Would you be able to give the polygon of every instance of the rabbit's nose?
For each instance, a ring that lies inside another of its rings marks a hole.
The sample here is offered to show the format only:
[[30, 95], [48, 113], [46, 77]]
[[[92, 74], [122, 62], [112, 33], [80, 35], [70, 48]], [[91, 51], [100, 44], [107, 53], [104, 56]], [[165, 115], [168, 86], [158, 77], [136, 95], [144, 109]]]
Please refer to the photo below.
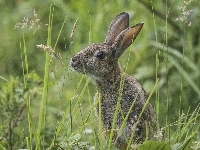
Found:
[[72, 57], [70, 63], [72, 67], [75, 67], [78, 63], [79, 65], [79, 57], [76, 55]]
[[71, 62], [75, 62], [76, 60], [75, 56], [71, 58]]

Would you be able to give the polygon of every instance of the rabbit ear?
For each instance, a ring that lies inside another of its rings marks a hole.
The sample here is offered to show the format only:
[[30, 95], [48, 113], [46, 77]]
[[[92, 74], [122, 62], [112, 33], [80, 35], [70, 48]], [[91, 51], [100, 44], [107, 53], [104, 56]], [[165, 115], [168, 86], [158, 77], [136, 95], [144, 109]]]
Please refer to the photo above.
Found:
[[114, 53], [116, 58], [119, 58], [126, 48], [128, 48], [133, 42], [136, 38], [142, 28], [144, 23], [142, 23], [144, 22], [140, 23], [132, 27], [128, 28], [120, 33], [115, 40], [112, 46], [113, 52]]
[[117, 36], [124, 30], [129, 27], [129, 17], [128, 13], [124, 12], [123, 12], [119, 14], [113, 19], [113, 20], [110, 25], [105, 41], [106, 44], [108, 45], [112, 45]]

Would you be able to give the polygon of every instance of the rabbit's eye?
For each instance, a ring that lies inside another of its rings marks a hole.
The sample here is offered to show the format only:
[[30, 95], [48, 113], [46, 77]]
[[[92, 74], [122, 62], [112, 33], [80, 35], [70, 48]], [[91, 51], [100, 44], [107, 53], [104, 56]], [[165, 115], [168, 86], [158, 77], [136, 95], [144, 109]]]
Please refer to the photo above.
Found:
[[96, 57], [100, 59], [104, 59], [105, 57], [105, 52], [101, 51], [98, 52]]

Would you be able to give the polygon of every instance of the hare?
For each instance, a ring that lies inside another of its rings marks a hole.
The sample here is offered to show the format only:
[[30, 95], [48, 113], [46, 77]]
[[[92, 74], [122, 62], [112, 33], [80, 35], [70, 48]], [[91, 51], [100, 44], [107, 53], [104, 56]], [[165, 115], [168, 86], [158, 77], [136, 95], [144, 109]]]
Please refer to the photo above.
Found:
[[[122, 12], [115, 17], [111, 23], [104, 43], [96, 44], [92, 44], [88, 46], [82, 50], [72, 57], [70, 63], [72, 68], [76, 71], [85, 74], [89, 75], [93, 80], [97, 87], [98, 91], [95, 96], [95, 103], [100, 103], [100, 107], [96, 106], [97, 115], [101, 114], [103, 130], [107, 134], [113, 133], [112, 141], [118, 149], [126, 149], [129, 141], [131, 140], [134, 143], [140, 143], [147, 139], [151, 139], [156, 129], [156, 116], [151, 104], [146, 102], [147, 96], [144, 90], [140, 84], [134, 77], [122, 72], [118, 62], [119, 57], [123, 54], [124, 50], [128, 48], [136, 38], [143, 26], [143, 23], [140, 23], [134, 26], [129, 27], [129, 14], [125, 12]], [[99, 112], [99, 107], [101, 109]]]

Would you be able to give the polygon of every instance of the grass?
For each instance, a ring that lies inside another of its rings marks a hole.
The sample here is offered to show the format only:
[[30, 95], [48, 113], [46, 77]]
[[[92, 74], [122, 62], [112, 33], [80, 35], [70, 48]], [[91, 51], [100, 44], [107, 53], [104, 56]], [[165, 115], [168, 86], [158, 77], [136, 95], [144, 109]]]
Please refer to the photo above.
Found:
[[[50, 57], [49, 52], [46, 52], [46, 57], [45, 68], [44, 81], [43, 79], [44, 83], [42, 97], [42, 101], [41, 101], [39, 117], [38, 127], [36, 131], [37, 131], [36, 138], [36, 149], [41, 149], [41, 142], [44, 142], [44, 135], [41, 135], [42, 129], [45, 128], [46, 120], [46, 111], [47, 103], [48, 87], [49, 78], [50, 62]], [[47, 46], [51, 46], [51, 38], [52, 28], [53, 12], [54, 9], [50, 5], [49, 22], [48, 27], [48, 31]]]
[[[63, 14], [59, 15], [60, 9], [57, 3], [45, 6], [42, 2], [43, 9], [48, 9], [48, 28], [43, 26], [47, 32], [35, 33], [34, 37], [29, 33], [33, 31], [22, 30], [22, 38], [16, 37], [21, 40], [18, 43], [20, 49], [21, 61], [21, 71], [23, 75], [19, 77], [8, 77], [1, 72], [0, 80], [0, 149], [90, 149], [115, 149], [111, 142], [111, 138], [107, 139], [103, 139], [102, 126], [100, 116], [98, 123], [94, 116], [93, 95], [95, 88], [88, 78], [72, 71], [69, 66], [69, 58], [90, 42], [101, 42], [106, 34], [109, 21], [120, 11], [124, 11], [125, 5], [130, 12], [140, 15], [138, 17], [134, 15], [135, 20], [145, 20], [144, 30], [131, 47], [129, 52], [124, 54], [120, 60], [120, 64], [125, 72], [138, 75], [141, 83], [148, 89], [149, 96], [148, 100], [154, 104], [157, 116], [164, 134], [164, 139], [161, 141], [147, 141], [136, 146], [140, 150], [151, 149], [196, 150], [200, 148], [199, 137], [199, 126], [200, 110], [199, 99], [200, 88], [199, 80], [200, 76], [199, 63], [199, 43], [191, 40], [197, 33], [193, 31], [198, 24], [198, 18], [189, 28], [186, 23], [180, 21], [175, 23], [180, 28], [177, 32], [173, 30], [173, 23], [167, 21], [167, 17], [173, 20], [170, 15], [172, 9], [176, 15], [180, 13], [171, 5], [166, 5], [166, 15], [162, 24], [162, 15], [158, 15], [162, 3], [156, 2], [148, 3], [154, 13], [149, 15], [154, 19], [147, 18], [141, 11], [142, 9], [147, 15], [148, 9], [144, 11], [144, 6], [136, 2], [129, 2], [130, 6], [136, 3], [138, 7], [133, 12], [127, 4], [120, 1], [116, 1], [117, 8], [112, 8], [112, 3], [100, 2], [90, 7], [90, 3], [83, 1], [86, 7], [75, 7], [80, 5], [76, 2], [67, 4], [77, 12], [76, 16], [80, 16], [77, 20], [68, 9], [62, 9]], [[49, 48], [53, 45], [53, 51], [43, 51], [37, 52], [36, 56], [41, 58], [37, 63], [32, 57], [35, 53], [31, 47], [45, 42]], [[151, 76], [149, 72], [147, 78], [139, 73], [143, 72], [147, 74], [146, 70], [137, 73], [136, 67], [142, 70], [142, 66], [146, 66], [150, 68], [155, 68]], [[34, 38], [39, 36], [45, 38], [33, 45]], [[196, 3], [191, 2], [192, 6], [196, 12]], [[54, 58], [50, 56], [56, 56], [59, 53], [63, 56]], [[176, 1], [176, 5], [181, 6], [181, 2]], [[36, 68], [34, 72], [32, 66], [35, 63]], [[90, 8], [90, 12], [85, 12], [86, 8]], [[6, 63], [10, 65], [9, 61], [4, 59]], [[188, 3], [187, 8], [192, 9], [189, 4]], [[183, 29], [184, 33], [180, 33], [180, 29]], [[134, 20], [129, 24], [135, 24]], [[110, 7], [112, 12], [109, 15]], [[18, 76], [12, 72], [13, 76]], [[9, 47], [13, 49], [14, 45]], [[36, 66], [40, 66], [39, 70]]]

